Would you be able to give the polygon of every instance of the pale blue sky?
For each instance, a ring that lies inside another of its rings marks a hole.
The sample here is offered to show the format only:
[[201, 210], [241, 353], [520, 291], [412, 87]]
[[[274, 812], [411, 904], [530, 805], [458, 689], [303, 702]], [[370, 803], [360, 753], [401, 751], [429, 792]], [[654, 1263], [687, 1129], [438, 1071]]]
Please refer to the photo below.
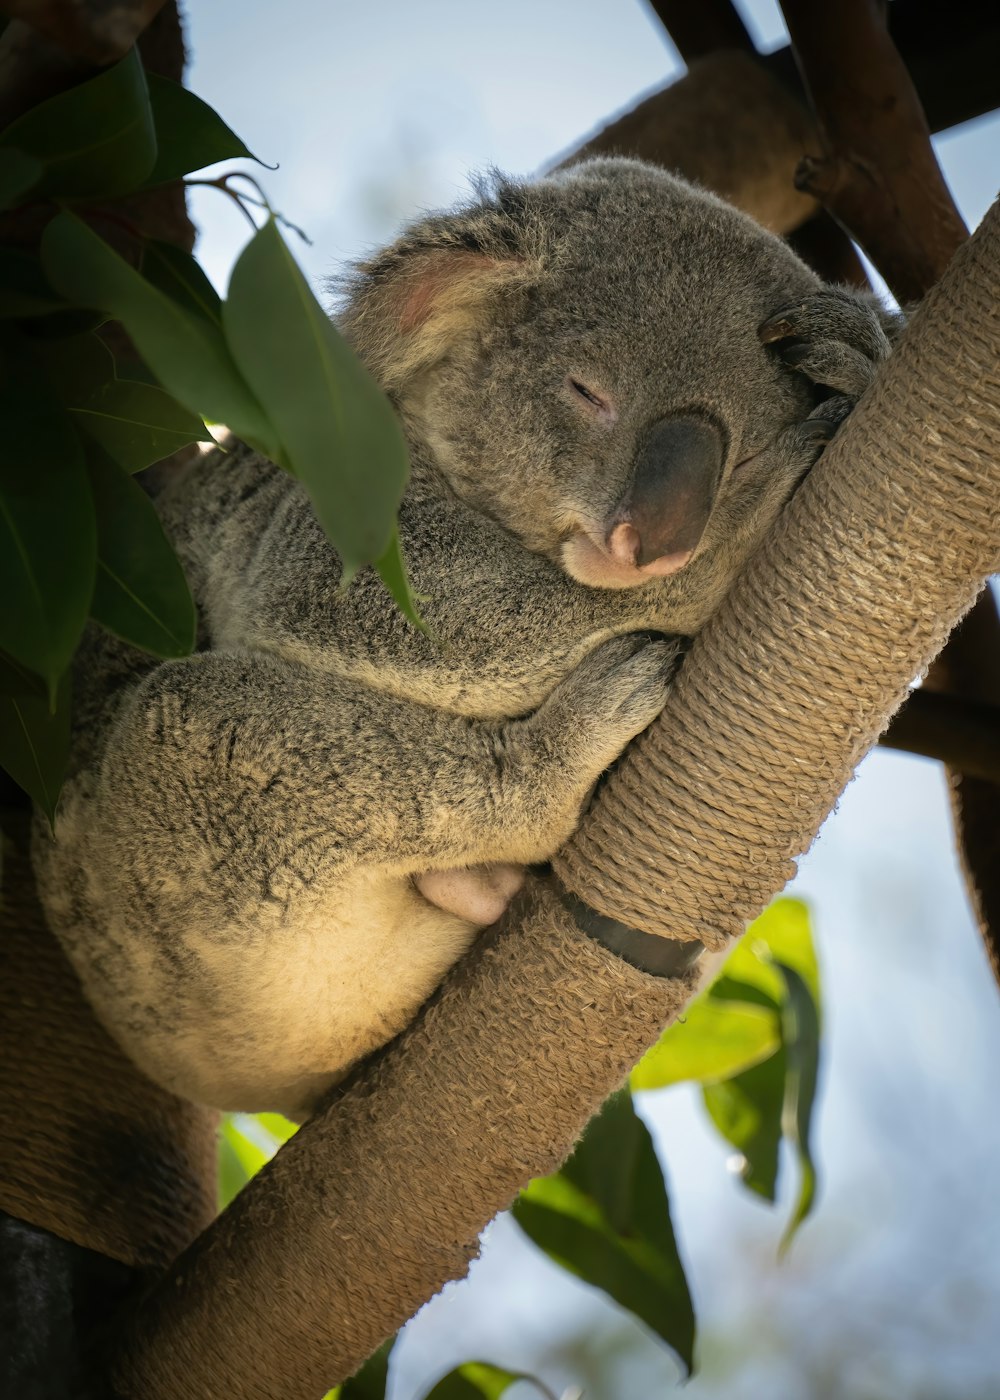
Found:
[[[803, 866], [795, 889], [813, 902], [827, 989], [828, 1048], [818, 1135], [823, 1181], [820, 1209], [780, 1268], [774, 1260], [783, 1217], [752, 1199], [726, 1175], [726, 1151], [684, 1090], [647, 1097], [645, 1107], [669, 1172], [674, 1209], [701, 1320], [705, 1369], [684, 1391], [691, 1400], [983, 1400], [1000, 1392], [1000, 1226], [994, 1186], [1000, 1143], [995, 1067], [1000, 1061], [1000, 1006], [965, 905], [951, 848], [942, 779], [934, 764], [882, 752], [867, 761]], [[298, 252], [316, 280], [385, 238], [420, 208], [448, 204], [466, 188], [469, 171], [491, 164], [519, 173], [536, 170], [606, 117], [679, 70], [675, 56], [641, 0], [508, 0], [502, 7], [461, 0], [370, 0], [365, 6], [290, 0], [280, 7], [250, 0], [238, 5], [191, 4], [192, 86], [224, 115], [258, 154], [281, 167], [263, 180], [275, 204], [309, 231], [315, 246]], [[585, 1383], [587, 1400], [640, 1400], [669, 1391], [676, 1373], [668, 1357], [630, 1320], [547, 1264], [499, 1221], [469, 1283], [445, 1291], [408, 1331], [395, 1375], [392, 1400], [414, 1400], [447, 1365], [477, 1355], [518, 1368], [540, 1368], [553, 1386]], [[1000, 121], [994, 118], [943, 137], [937, 144], [956, 195], [970, 223], [978, 221], [1000, 183]], [[247, 226], [222, 197], [200, 191], [194, 201], [206, 264], [222, 287]], [[781, 43], [783, 32], [776, 3], [742, 6], [763, 45]]]

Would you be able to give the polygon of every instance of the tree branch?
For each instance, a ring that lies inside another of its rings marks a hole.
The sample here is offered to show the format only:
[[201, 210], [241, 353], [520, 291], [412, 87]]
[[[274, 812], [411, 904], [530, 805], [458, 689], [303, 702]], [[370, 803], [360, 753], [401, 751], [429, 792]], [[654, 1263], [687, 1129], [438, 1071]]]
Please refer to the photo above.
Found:
[[879, 742], [884, 746], [940, 761], [969, 777], [1000, 785], [1000, 706], [967, 698], [951, 693], [936, 692], [926, 687], [913, 691]]
[[815, 5], [809, 0], [784, 0], [783, 9], [799, 66], [818, 120], [824, 154], [803, 159], [795, 183], [820, 199], [849, 234], [862, 244], [901, 303], [919, 299], [940, 277], [966, 232], [931, 149], [930, 134], [919, 99], [887, 30], [878, 0], [842, 0], [837, 6]]

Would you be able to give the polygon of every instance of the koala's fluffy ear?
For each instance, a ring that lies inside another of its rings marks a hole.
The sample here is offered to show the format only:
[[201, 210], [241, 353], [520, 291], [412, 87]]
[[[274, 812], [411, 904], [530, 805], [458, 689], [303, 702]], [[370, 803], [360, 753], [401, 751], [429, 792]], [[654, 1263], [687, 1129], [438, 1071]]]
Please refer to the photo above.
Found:
[[342, 287], [348, 297], [338, 324], [384, 388], [397, 392], [417, 373], [436, 362], [465, 335], [495, 320], [496, 300], [537, 279], [543, 264], [538, 231], [529, 217], [525, 188], [496, 178], [488, 187], [481, 187], [477, 201], [451, 214], [433, 216], [410, 229], [395, 244], [358, 267]]

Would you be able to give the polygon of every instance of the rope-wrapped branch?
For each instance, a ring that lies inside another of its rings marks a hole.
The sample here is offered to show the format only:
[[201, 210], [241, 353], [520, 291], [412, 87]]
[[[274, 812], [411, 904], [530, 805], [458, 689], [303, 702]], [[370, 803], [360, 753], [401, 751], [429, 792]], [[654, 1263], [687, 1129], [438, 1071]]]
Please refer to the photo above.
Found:
[[[668, 934], [718, 942], [739, 931], [786, 879], [863, 754], [1000, 558], [1000, 216], [998, 205], [957, 257], [869, 396], [811, 475], [718, 616], [693, 647], [667, 711], [598, 800], [558, 866], [582, 898], [620, 919]], [[512, 911], [498, 937], [475, 948], [413, 1027], [289, 1143], [141, 1304], [115, 1361], [115, 1392], [133, 1400], [212, 1400], [226, 1393], [256, 1400], [305, 1400], [344, 1375], [447, 1280], [464, 1272], [480, 1230], [529, 1178], [565, 1155], [584, 1122], [690, 992], [686, 980], [648, 978], [578, 932], [548, 886], [536, 881]]]

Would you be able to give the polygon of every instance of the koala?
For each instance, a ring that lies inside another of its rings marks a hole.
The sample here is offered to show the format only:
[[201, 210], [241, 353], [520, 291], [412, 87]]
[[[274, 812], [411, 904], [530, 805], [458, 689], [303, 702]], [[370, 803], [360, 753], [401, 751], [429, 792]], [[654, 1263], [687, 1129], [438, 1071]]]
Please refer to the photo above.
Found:
[[183, 1096], [225, 1109], [277, 1110], [301, 1119], [348, 1069], [403, 1028], [478, 934], [501, 915], [528, 865], [546, 861], [571, 834], [599, 777], [661, 710], [683, 646], [718, 606], [742, 566], [889, 352], [893, 323], [872, 296], [824, 286], [785, 244], [715, 197], [643, 162], [602, 158], [529, 183], [491, 176], [461, 208], [423, 218], [347, 277], [340, 326], [396, 407], [409, 443], [412, 475], [398, 516], [402, 547], [428, 630], [418, 631], [396, 609], [371, 568], [341, 590], [341, 562], [316, 520], [301, 484], [236, 441], [173, 477], [158, 499], [163, 521], [185, 566], [200, 610], [199, 650], [187, 659], [156, 662], [102, 633], [91, 637], [80, 663], [74, 753], [53, 837], [39, 824], [34, 856], [43, 905], [101, 1021], [150, 1078]]

